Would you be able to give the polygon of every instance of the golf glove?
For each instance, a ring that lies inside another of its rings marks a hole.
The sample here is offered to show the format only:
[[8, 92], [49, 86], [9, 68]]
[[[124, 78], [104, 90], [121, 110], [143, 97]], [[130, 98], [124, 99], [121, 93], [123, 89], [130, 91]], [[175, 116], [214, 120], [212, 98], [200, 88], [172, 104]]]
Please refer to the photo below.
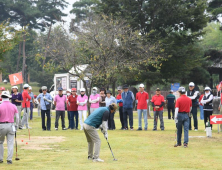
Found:
[[108, 133], [106, 131], [104, 134], [104, 136], [108, 141]]
[[107, 121], [103, 121], [101, 127], [101, 131], [103, 134], [107, 133]]
[[178, 119], [176, 118], [174, 119], [176, 124], [178, 123]]
[[43, 98], [46, 102], [47, 98], [46, 100], [45, 95]]

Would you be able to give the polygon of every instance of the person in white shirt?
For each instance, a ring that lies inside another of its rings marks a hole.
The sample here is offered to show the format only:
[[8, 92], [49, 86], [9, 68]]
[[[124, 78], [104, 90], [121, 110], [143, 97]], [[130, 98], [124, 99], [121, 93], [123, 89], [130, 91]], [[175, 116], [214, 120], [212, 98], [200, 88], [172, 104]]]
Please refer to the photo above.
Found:
[[[201, 102], [203, 104], [204, 108], [204, 121], [205, 127], [206, 129], [206, 124], [208, 120], [210, 123], [210, 116], [212, 115], [213, 111], [212, 102], [213, 104], [213, 94], [212, 96], [210, 87], [205, 87], [205, 94], [202, 99]], [[211, 128], [212, 130], [212, 126], [211, 124]]]

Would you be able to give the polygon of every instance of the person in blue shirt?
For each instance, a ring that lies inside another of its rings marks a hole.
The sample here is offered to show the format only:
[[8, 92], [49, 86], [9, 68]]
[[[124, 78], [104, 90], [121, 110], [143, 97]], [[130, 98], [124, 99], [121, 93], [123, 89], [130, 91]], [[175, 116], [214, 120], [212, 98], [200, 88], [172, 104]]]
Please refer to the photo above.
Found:
[[[115, 98], [114, 96], [113, 98], [111, 91], [109, 90], [107, 90], [107, 95], [105, 99], [106, 105], [106, 107], [110, 107], [108, 106], [111, 105], [113, 103], [117, 104], [117, 102]], [[115, 113], [109, 115], [108, 124], [108, 130], [115, 130], [116, 129], [115, 124], [114, 117]]]
[[124, 92], [122, 92], [121, 97], [122, 95], [123, 105], [123, 111], [124, 127], [125, 129], [123, 130], [128, 130], [128, 115], [129, 117], [129, 121], [130, 129], [133, 130], [133, 103], [135, 99], [133, 92], [129, 91], [128, 89], [129, 89], [128, 85], [125, 85], [123, 86]]
[[34, 100], [34, 94], [32, 92], [32, 88], [33, 87], [29, 86], [29, 92], [28, 93], [31, 98], [30, 103], [30, 120], [32, 120], [33, 116]]
[[[107, 107], [101, 107], [92, 112], [84, 122], [83, 127], [84, 131], [88, 144], [88, 158], [89, 160], [93, 160], [93, 162], [103, 162], [105, 161], [99, 158], [100, 151], [101, 141], [99, 137], [98, 133], [96, 129], [99, 128], [100, 128], [106, 139], [108, 140], [107, 126], [107, 122], [110, 114], [116, 113], [115, 112], [118, 106], [114, 103], [113, 103]], [[95, 145], [95, 151], [93, 156], [93, 151]]]
[[[42, 129], [43, 131], [47, 130], [50, 131], [51, 129], [51, 116], [50, 114], [51, 104], [53, 100], [53, 99], [49, 93], [47, 93], [47, 88], [48, 87], [44, 86], [42, 88], [42, 93], [38, 95], [37, 99], [40, 103], [41, 107], [41, 111], [42, 125]], [[47, 127], [46, 129], [45, 122], [45, 114], [47, 117]]]

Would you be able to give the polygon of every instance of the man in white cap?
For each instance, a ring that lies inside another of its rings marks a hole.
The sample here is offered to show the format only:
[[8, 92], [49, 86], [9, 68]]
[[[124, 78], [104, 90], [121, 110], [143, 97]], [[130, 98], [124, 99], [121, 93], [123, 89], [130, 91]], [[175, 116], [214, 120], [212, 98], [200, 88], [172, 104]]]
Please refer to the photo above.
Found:
[[144, 84], [140, 84], [139, 87], [139, 91], [136, 95], [137, 108], [138, 116], [138, 120], [139, 126], [137, 130], [139, 131], [142, 130], [142, 115], [143, 113], [144, 122], [145, 126], [144, 124], [144, 130], [147, 130], [148, 126], [147, 115], [147, 108], [149, 100], [149, 95], [148, 93], [144, 91]]
[[[205, 87], [204, 92], [205, 90], [205, 94], [202, 99], [201, 102], [204, 107], [204, 123], [206, 129], [206, 124], [209, 120], [210, 123], [210, 117], [213, 113], [213, 95], [211, 93], [211, 88], [209, 87]], [[211, 124], [211, 128], [212, 130], [212, 126]]]
[[80, 95], [78, 95], [77, 100], [78, 109], [79, 117], [80, 124], [81, 128], [80, 130], [83, 130], [83, 122], [82, 117], [84, 118], [84, 122], [86, 120], [87, 116], [87, 105], [88, 97], [89, 96], [85, 95], [85, 88], [81, 88], [80, 91]]
[[28, 93], [29, 86], [30, 85], [26, 84], [23, 86], [23, 90], [22, 97], [23, 99], [22, 106], [24, 109], [23, 117], [22, 119], [22, 128], [25, 129], [25, 127], [23, 127], [25, 124], [26, 126], [26, 128], [31, 129], [30, 128], [28, 122], [29, 115], [30, 109], [30, 102], [31, 98], [29, 94]]
[[2, 104], [0, 106], [0, 163], [3, 163], [3, 160], [4, 148], [3, 144], [5, 140], [5, 135], [7, 138], [7, 145], [8, 151], [7, 162], [8, 164], [12, 164], [13, 151], [14, 147], [14, 137], [17, 127], [14, 126], [14, 118], [16, 115], [16, 123], [18, 126], [19, 122], [19, 116], [18, 111], [15, 105], [9, 102], [9, 98], [11, 98], [11, 96], [9, 93], [9, 91], [3, 91], [1, 95], [2, 100]]
[[30, 103], [30, 120], [32, 120], [33, 116], [34, 100], [34, 94], [32, 92], [32, 88], [33, 87], [29, 86], [29, 92], [28, 93], [31, 98]]
[[99, 108], [100, 95], [97, 93], [97, 87], [93, 87], [92, 91], [92, 95], [91, 93], [89, 100], [89, 103], [91, 103], [90, 108], [90, 113], [92, 113], [94, 111], [98, 108]]
[[181, 142], [182, 126], [184, 127], [184, 144], [183, 142], [184, 148], [188, 147], [189, 133], [189, 112], [190, 112], [192, 107], [192, 103], [191, 99], [186, 96], [185, 93], [186, 91], [184, 87], [179, 87], [179, 89], [178, 91], [180, 96], [177, 100], [176, 102], [175, 117], [175, 122], [177, 125], [177, 145], [174, 147], [181, 146]]
[[[40, 105], [41, 112], [42, 126], [42, 130], [44, 131], [48, 130], [46, 131], [51, 131], [51, 116], [50, 114], [51, 104], [53, 101], [52, 97], [51, 96], [48, 92], [47, 94], [47, 88], [46, 86], [42, 86], [41, 90], [39, 90], [39, 92], [43, 92], [38, 95], [37, 99]], [[45, 118], [47, 115], [47, 125], [45, 122]]]
[[19, 115], [19, 124], [17, 125], [19, 129], [22, 129], [21, 118], [21, 104], [23, 99], [22, 98], [22, 94], [18, 92], [18, 88], [17, 86], [13, 86], [12, 89], [13, 93], [12, 94], [12, 99], [11, 97], [12, 104], [14, 104], [17, 108]]
[[[193, 117], [194, 123], [194, 130], [197, 131], [198, 131], [198, 127], [197, 112], [198, 103], [199, 95], [199, 91], [196, 91], [195, 88], [195, 84], [192, 82], [190, 82], [189, 85], [189, 89], [186, 93], [186, 94], [192, 101], [192, 108], [191, 112]], [[189, 130], [192, 130], [191, 119], [191, 115], [190, 113], [189, 120]]]

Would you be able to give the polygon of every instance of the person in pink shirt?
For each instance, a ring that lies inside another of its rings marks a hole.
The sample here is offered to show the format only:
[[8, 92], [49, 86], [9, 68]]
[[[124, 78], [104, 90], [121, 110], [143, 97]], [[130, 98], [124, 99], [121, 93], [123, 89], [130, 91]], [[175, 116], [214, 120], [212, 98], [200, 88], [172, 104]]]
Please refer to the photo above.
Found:
[[7, 162], [8, 164], [12, 164], [13, 151], [14, 147], [14, 137], [17, 126], [15, 128], [14, 123], [14, 118], [16, 115], [16, 121], [18, 126], [19, 122], [19, 115], [16, 106], [9, 101], [9, 98], [11, 98], [9, 91], [4, 91], [1, 93], [2, 103], [0, 106], [0, 163], [3, 163], [4, 146], [3, 145], [5, 138], [6, 135], [7, 139], [7, 143], [8, 153]]
[[67, 96], [63, 95], [63, 89], [60, 87], [58, 88], [59, 94], [55, 96], [54, 103], [54, 104], [56, 108], [56, 113], [55, 126], [55, 130], [58, 130], [58, 122], [61, 115], [62, 126], [62, 130], [67, 130], [65, 126], [65, 104], [67, 101], [66, 97]]
[[86, 120], [87, 114], [87, 106], [88, 96], [85, 95], [85, 88], [81, 88], [80, 91], [81, 95], [78, 95], [77, 100], [78, 109], [79, 117], [80, 124], [81, 128], [80, 130], [83, 130], [83, 125], [82, 116], [84, 117], [84, 121]]
[[98, 108], [99, 108], [100, 95], [98, 94], [97, 93], [97, 88], [95, 87], [93, 87], [92, 91], [92, 95], [91, 93], [89, 100], [89, 103], [91, 103], [90, 109], [90, 113], [91, 113], [97, 109]]

